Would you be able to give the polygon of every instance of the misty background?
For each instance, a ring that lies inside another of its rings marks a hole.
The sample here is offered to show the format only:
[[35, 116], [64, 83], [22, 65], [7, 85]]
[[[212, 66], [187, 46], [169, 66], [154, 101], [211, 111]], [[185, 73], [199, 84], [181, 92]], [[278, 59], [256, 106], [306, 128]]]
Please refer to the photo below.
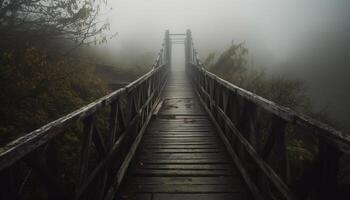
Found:
[[[105, 12], [102, 17], [107, 18], [111, 26], [111, 32], [118, 32], [117, 37], [106, 44], [98, 47], [98, 53], [115, 60], [127, 52], [140, 53], [150, 52], [155, 54], [161, 45], [164, 32], [167, 28], [172, 33], [184, 33], [188, 27], [192, 31], [194, 42], [203, 61], [210, 52], [222, 52], [233, 42], [245, 42], [249, 52], [249, 63], [251, 67], [267, 69], [267, 73], [273, 76], [284, 76], [305, 82], [307, 92], [312, 100], [316, 110], [327, 111], [338, 121], [341, 128], [350, 130], [350, 118], [348, 114], [350, 110], [350, 81], [348, 77], [350, 62], [350, 1], [346, 0], [295, 0], [291, 1], [287, 0], [183, 0], [120, 0], [108, 2], [108, 8], [113, 8]], [[177, 44], [173, 49], [175, 60], [182, 60], [183, 46]]]

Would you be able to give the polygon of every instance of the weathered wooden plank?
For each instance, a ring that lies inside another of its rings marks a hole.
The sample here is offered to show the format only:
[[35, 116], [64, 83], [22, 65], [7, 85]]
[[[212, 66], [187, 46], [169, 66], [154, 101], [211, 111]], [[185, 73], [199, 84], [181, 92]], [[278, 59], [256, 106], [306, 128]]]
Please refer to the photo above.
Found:
[[173, 118], [167, 118], [167, 115], [159, 116], [159, 118], [154, 123], [189, 123], [211, 123], [211, 122], [208, 117], [204, 115], [192, 116], [184, 116], [181, 118], [182, 117], [178, 115]]
[[156, 133], [148, 134], [148, 137], [152, 138], [153, 137], [167, 138], [203, 138], [210, 137], [208, 138], [216, 137], [218, 136], [213, 133], [205, 133], [201, 132], [197, 133], [184, 133], [186, 134], [180, 133], [175, 134], [173, 133], [168, 133], [162, 132], [164, 133]]
[[[231, 143], [225, 135], [225, 134], [222, 130], [219, 125], [215, 120], [214, 116], [209, 113], [209, 108], [206, 106], [204, 106], [204, 107], [208, 113], [208, 114], [212, 119], [214, 123], [217, 128], [219, 135], [222, 139], [225, 146], [233, 160], [234, 161], [237, 168], [240, 171], [241, 175], [246, 183], [251, 192], [254, 199], [261, 200], [263, 199], [261, 193], [258, 188], [253, 181], [249, 175], [247, 171], [242, 164], [242, 163], [238, 157], [238, 156], [231, 146]], [[204, 104], [203, 100], [202, 103]]]
[[150, 130], [154, 129], [154, 128], [167, 130], [168, 129], [185, 128], [190, 129], [188, 130], [195, 129], [198, 131], [197, 129], [212, 129], [212, 125], [210, 124], [186, 124], [182, 123], [176, 124], [171, 123], [165, 123], [167, 124], [162, 124], [152, 125], [154, 126], [150, 127]]
[[149, 164], [141, 164], [143, 165], [139, 165], [138, 168], [143, 169], [184, 169], [189, 170], [187, 169], [194, 170], [232, 170], [235, 168], [230, 164], [169, 164], [165, 165]]
[[170, 138], [182, 138], [199, 137], [217, 137], [217, 135], [215, 133], [211, 132], [174, 132], [152, 132], [147, 134], [149, 138], [155, 137]]
[[210, 141], [208, 140], [206, 141], [180, 141], [182, 142], [170, 141], [167, 142], [163, 141], [150, 141], [146, 144], [151, 145], [160, 145], [164, 144], [171, 145], [213, 145], [217, 144], [217, 141], [210, 140]]
[[177, 124], [177, 123], [181, 124], [180, 123], [192, 124], [199, 123], [199, 124], [204, 123], [211, 123], [211, 122], [207, 116], [203, 115], [195, 115], [191, 117], [192, 116], [188, 116], [185, 118], [181, 118], [180, 115], [177, 115], [176, 118], [172, 119], [167, 118], [163, 118], [160, 116], [161, 118], [159, 118], [155, 121], [153, 122], [156, 124], [160, 124], [173, 123]]
[[[159, 96], [161, 92], [166, 84], [170, 63], [170, 47], [168, 42], [164, 47], [164, 51], [161, 50], [154, 65], [153, 66], [151, 71], [138, 79], [131, 84], [125, 87], [127, 93], [126, 106], [128, 110], [126, 120], [123, 119], [123, 122], [133, 119], [132, 121], [136, 120], [135, 124], [128, 124], [128, 134], [124, 146], [124, 148], [118, 157], [117, 162], [121, 163], [115, 175], [109, 178], [109, 185], [104, 196], [104, 200], [110, 200], [115, 199], [115, 191], [118, 189], [121, 182], [135, 153], [145, 131], [148, 123], [156, 106], [159, 101]], [[166, 41], [169, 41], [169, 33], [167, 30], [166, 35]], [[109, 168], [115, 168], [114, 166]]]
[[234, 193], [217, 193], [193, 194], [185, 194], [187, 193], [180, 194], [182, 193], [177, 194], [173, 194], [157, 193], [153, 195], [153, 200], [176, 200], [180, 199], [193, 200], [224, 200], [241, 199], [245, 199], [244, 196], [244, 194], [236, 192]]
[[143, 192], [162, 193], [221, 193], [225, 192], [232, 193], [236, 193], [240, 192], [240, 188], [236, 188], [238, 187], [234, 185], [187, 185], [183, 184], [185, 185], [137, 185], [133, 187], [128, 188], [129, 191], [132, 191], [140, 193], [140, 192], [145, 193]]
[[185, 142], [199, 142], [208, 141], [212, 142], [219, 141], [217, 137], [206, 137], [184, 138], [157, 138], [153, 137], [146, 140], [144, 141], [146, 142], [150, 141], [151, 143], [160, 142], [158, 143], [169, 142], [180, 142], [178, 143]]
[[190, 154], [195, 153], [218, 153], [225, 152], [225, 150], [223, 149], [217, 149], [219, 148], [213, 149], [201, 149], [193, 148], [191, 149], [146, 149], [145, 152], [157, 154], [161, 154], [178, 153], [186, 153]]
[[193, 177], [187, 176], [189, 177], [133, 177], [128, 180], [128, 184], [138, 184], [152, 185], [156, 184], [160, 185], [164, 184], [177, 185], [187, 184], [185, 185], [205, 185], [203, 184], [212, 185], [217, 185], [232, 184], [240, 183], [240, 180], [232, 176], [226, 176], [204, 177]]
[[146, 133], [151, 134], [180, 134], [178, 135], [185, 134], [211, 134], [215, 133], [215, 131], [205, 130], [175, 130], [177, 131], [173, 130], [158, 130], [154, 131], [149, 131]]
[[[24, 179], [27, 179], [34, 172], [34, 182], [30, 179], [30, 183], [34, 183], [33, 191], [37, 189], [35, 185], [39, 185], [44, 186], [42, 197], [50, 199], [84, 199], [91, 194], [90, 199], [112, 199], [114, 194], [109, 193], [107, 198], [104, 198], [106, 187], [111, 188], [117, 187], [126, 169], [134, 151], [136, 151], [137, 143], [141, 140], [141, 136], [145, 129], [149, 120], [160, 93], [166, 84], [167, 76], [170, 64], [170, 44], [164, 46], [165, 51], [161, 50], [155, 63], [150, 71], [129, 85], [121, 89], [111, 93], [100, 99], [42, 127], [0, 148], [0, 174], [4, 173], [4, 169], [15, 168], [21, 166], [20, 170], [26, 171]], [[77, 182], [74, 186], [75, 194], [66, 197], [64, 191], [60, 192], [60, 184], [54, 182], [54, 174], [57, 170], [57, 158], [52, 152], [52, 145], [56, 137], [66, 131], [68, 127], [80, 124], [82, 119], [84, 123], [84, 130], [81, 147], [80, 166], [78, 170], [78, 177], [64, 177], [64, 179], [71, 180], [78, 178]], [[96, 112], [111, 104], [111, 112], [109, 116], [109, 130], [106, 138], [107, 142], [98, 131], [95, 124], [94, 117], [99, 117]], [[18, 188], [12, 188], [19, 193], [23, 190], [27, 190], [26, 180], [23, 182], [21, 178], [17, 180], [13, 180], [14, 183], [19, 182]], [[107, 176], [110, 170], [120, 167], [115, 183], [112, 177], [107, 180]], [[39, 156], [37, 153], [43, 151], [42, 147], [46, 147], [50, 145], [45, 154]], [[95, 148], [99, 154], [99, 158], [95, 159], [92, 148]], [[93, 187], [99, 188], [99, 191], [86, 191]], [[125, 130], [130, 130], [131, 126], [134, 131], [127, 134]], [[27, 198], [13, 195], [13, 198], [19, 199]], [[119, 112], [118, 108], [122, 108], [124, 105], [126, 109]], [[122, 133], [118, 140], [118, 133]], [[17, 172], [22, 176], [22, 171]], [[114, 160], [112, 166], [110, 165], [112, 160]], [[25, 168], [30, 167], [28, 172]], [[139, 123], [133, 124], [135, 120]], [[34, 193], [41, 192], [41, 189]], [[121, 113], [122, 118], [118, 118]], [[130, 144], [134, 142], [135, 146]]]
[[151, 200], [155, 199], [152, 197], [155, 196], [151, 193], [138, 193], [130, 194], [126, 194], [122, 193], [124, 194], [119, 194], [117, 197], [117, 199], [126, 200]]
[[[226, 192], [236, 193], [241, 190], [241, 180], [231, 160], [227, 155], [212, 124], [209, 120], [199, 102], [196, 98], [192, 89], [189, 90], [190, 86], [188, 81], [184, 74], [171, 74], [170, 81], [166, 87], [164, 103], [157, 116], [148, 128], [140, 145], [136, 156], [120, 193], [127, 194], [129, 198], [137, 193], [153, 193], [152, 198], [157, 193], [172, 192], [176, 193], [183, 192], [197, 192], [209, 194], [211, 193]], [[170, 84], [171, 89], [167, 90]], [[175, 178], [173, 182], [170, 178]]]
[[167, 115], [160, 115], [158, 116], [158, 120], [176, 120], [193, 119], [207, 119], [209, 118], [205, 115], [184, 115], [176, 114], [178, 115], [173, 114], [169, 114]]
[[218, 149], [223, 148], [217, 144], [144, 144], [143, 143], [142, 148], [149, 149], [161, 149], [168, 150], [175, 149], [173, 150], [180, 149], [185, 149], [183, 150], [190, 149]]
[[132, 175], [135, 176], [153, 176], [151, 177], [173, 176], [177, 177], [182, 176], [207, 176], [205, 177], [212, 176], [226, 176], [237, 175], [237, 173], [232, 170], [219, 170], [221, 169], [215, 170], [202, 170], [178, 169], [136, 169], [135, 171], [134, 169]]
[[160, 154], [149, 153], [147, 154], [145, 153], [140, 156], [140, 159], [146, 159], [144, 160], [151, 159], [192, 159], [208, 159], [221, 158], [225, 159], [229, 158], [224, 154], [220, 153], [190, 153], [192, 154], [184, 153], [174, 153]]
[[198, 131], [211, 132], [215, 131], [215, 129], [206, 127], [164, 127], [166, 128], [160, 127], [153, 127], [149, 129], [150, 132], [155, 131], [159, 131], [161, 130], [166, 132], [167, 131], [171, 132], [178, 131], [187, 131], [185, 132], [192, 131]]
[[232, 163], [232, 161], [227, 159], [228, 158], [215, 158], [209, 159], [205, 158], [189, 159], [181, 159], [179, 158], [175, 160], [173, 159], [153, 159], [141, 160], [137, 161], [140, 163], [147, 164], [225, 164]]
[[193, 142], [183, 143], [185, 142], [177, 143], [176, 142], [170, 143], [152, 143], [142, 144], [142, 146], [144, 146], [147, 148], [167, 148], [165, 149], [173, 148], [177, 149], [178, 148], [220, 148], [220, 145], [214, 142], [211, 142], [205, 141], [203, 142]]

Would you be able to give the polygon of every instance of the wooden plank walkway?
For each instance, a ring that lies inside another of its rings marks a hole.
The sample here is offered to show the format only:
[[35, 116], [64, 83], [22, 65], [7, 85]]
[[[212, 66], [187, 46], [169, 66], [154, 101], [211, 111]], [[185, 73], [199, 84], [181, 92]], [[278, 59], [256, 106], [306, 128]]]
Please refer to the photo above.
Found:
[[229, 157], [213, 126], [197, 98], [187, 77], [185, 72], [172, 72], [168, 84], [165, 89], [163, 105], [156, 118], [150, 124], [138, 149], [128, 172], [118, 193], [118, 199], [166, 200], [183, 199], [198, 199], [202, 200], [223, 199], [245, 199], [245, 194], [241, 178], [232, 161]]

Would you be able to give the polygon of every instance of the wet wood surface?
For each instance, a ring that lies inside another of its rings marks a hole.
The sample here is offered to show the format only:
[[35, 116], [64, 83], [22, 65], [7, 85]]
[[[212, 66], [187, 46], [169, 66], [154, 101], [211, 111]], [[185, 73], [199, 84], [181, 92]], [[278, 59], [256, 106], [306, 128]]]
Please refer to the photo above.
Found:
[[172, 72], [168, 84], [165, 89], [163, 96], [163, 103], [156, 117], [150, 124], [143, 138], [126, 176], [118, 192], [118, 199], [172, 200], [175, 199], [198, 199], [202, 200], [223, 199], [245, 199], [245, 194], [242, 180], [239, 174], [220, 139], [215, 129], [201, 105], [194, 92], [185, 72]]

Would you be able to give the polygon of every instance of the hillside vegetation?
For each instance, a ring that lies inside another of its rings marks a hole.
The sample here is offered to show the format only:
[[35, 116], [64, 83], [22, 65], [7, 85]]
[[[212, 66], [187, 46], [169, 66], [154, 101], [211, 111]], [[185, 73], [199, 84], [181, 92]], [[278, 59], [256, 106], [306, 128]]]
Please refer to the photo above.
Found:
[[259, 95], [280, 105], [285, 106], [299, 112], [313, 117], [330, 124], [336, 125], [336, 122], [330, 118], [325, 110], [318, 111], [313, 108], [312, 103], [305, 88], [307, 88], [304, 82], [296, 79], [292, 79], [279, 75], [270, 76], [265, 69], [248, 65], [247, 59], [248, 51], [243, 42], [238, 44], [233, 44], [220, 54], [214, 53], [209, 54], [204, 63], [209, 70], [226, 80], [240, 87]]
[[[311, 100], [307, 95], [304, 83], [298, 80], [289, 79], [282, 76], [268, 76], [266, 72], [262, 69], [259, 69], [254, 66], [248, 66], [247, 60], [248, 50], [244, 45], [244, 42], [239, 44], [233, 44], [226, 50], [220, 54], [212, 53], [209, 55], [205, 61], [205, 66], [212, 72], [226, 80], [242, 88], [259, 95], [280, 105], [288, 107], [298, 112], [303, 113], [318, 119], [324, 122], [334, 124], [333, 120], [329, 118], [327, 113], [314, 111]], [[314, 159], [317, 151], [318, 143], [317, 138], [310, 139], [310, 135], [303, 132], [299, 132], [293, 128], [292, 124], [285, 129], [287, 147], [291, 170], [291, 174], [296, 177], [295, 181], [300, 177], [302, 172], [306, 166], [310, 166]], [[262, 143], [264, 140], [264, 135], [269, 135], [269, 132], [267, 128], [261, 128], [261, 134], [259, 138]], [[268, 124], [267, 120], [266, 123], [262, 123], [262, 126]], [[257, 119], [263, 122], [263, 119]], [[275, 153], [278, 157], [278, 152]]]
[[[0, 146], [37, 128], [101, 97], [112, 90], [110, 78], [116, 80], [127, 77], [124, 82], [130, 82], [147, 70], [141, 63], [141, 59], [135, 62], [127, 57], [123, 57], [105, 67], [99, 67], [99, 57], [94, 51], [94, 45], [106, 43], [112, 36], [108, 37], [109, 24], [97, 17], [107, 1], [63, 0], [52, 1], [44, 0], [40, 1], [32, 0], [21, 0], [17, 1], [5, 1], [0, 4], [0, 91], [1, 95], [0, 102]], [[125, 65], [128, 60], [129, 64]]]

